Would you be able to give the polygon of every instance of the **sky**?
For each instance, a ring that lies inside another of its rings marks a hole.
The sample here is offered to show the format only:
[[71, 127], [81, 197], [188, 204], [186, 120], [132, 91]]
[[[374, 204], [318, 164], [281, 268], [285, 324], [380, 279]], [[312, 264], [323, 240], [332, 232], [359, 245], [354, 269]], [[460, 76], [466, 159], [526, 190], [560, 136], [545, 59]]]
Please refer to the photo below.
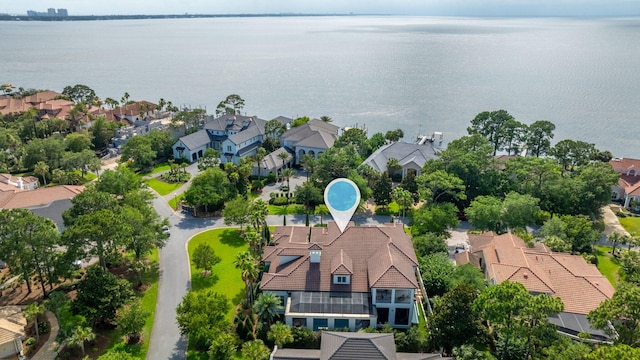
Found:
[[640, 16], [640, 0], [18, 0], [0, 0], [0, 13], [8, 13], [14, 15], [26, 15], [27, 9], [44, 12], [49, 8], [67, 8], [69, 15], [110, 15], [133, 14], [232, 14], [287, 13], [340, 13], [405, 15], [464, 16]]

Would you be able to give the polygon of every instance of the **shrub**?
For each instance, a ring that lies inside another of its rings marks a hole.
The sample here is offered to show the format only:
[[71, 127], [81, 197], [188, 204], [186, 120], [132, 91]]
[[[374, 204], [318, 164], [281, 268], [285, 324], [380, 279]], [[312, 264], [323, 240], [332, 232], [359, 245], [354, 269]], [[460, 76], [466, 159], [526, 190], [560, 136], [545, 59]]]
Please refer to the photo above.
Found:
[[27, 346], [31, 346], [35, 344], [36, 343], [36, 339], [32, 337], [31, 337], [27, 339], [25, 343]]
[[[277, 197], [279, 198], [274, 198], [272, 204], [277, 206], [288, 205], [289, 201], [289, 199], [285, 197]], [[271, 203], [271, 200], [270, 201]]]
[[259, 180], [253, 180], [251, 183], [252, 191], [258, 191], [262, 189], [263, 187], [263, 182]]
[[273, 172], [269, 173], [266, 179], [266, 183], [271, 184], [275, 183], [276, 181], [276, 176]]

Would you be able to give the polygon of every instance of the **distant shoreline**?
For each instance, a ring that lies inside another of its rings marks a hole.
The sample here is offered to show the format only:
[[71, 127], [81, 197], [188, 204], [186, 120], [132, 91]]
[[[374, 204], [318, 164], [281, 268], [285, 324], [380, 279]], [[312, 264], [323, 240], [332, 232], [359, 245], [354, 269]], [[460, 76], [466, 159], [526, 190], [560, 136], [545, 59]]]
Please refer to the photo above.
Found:
[[[0, 14], [0, 21], [82, 21], [105, 20], [130, 20], [153, 19], [174, 19], [197, 18], [224, 18], [247, 17], [323, 17], [346, 16], [365, 16], [368, 14], [355, 14], [351, 13], [343, 14], [318, 14], [276, 13], [266, 14], [191, 14], [143, 15], [90, 15], [68, 16], [59, 17], [49, 16], [20, 16]], [[375, 14], [379, 16], [381, 14]]]

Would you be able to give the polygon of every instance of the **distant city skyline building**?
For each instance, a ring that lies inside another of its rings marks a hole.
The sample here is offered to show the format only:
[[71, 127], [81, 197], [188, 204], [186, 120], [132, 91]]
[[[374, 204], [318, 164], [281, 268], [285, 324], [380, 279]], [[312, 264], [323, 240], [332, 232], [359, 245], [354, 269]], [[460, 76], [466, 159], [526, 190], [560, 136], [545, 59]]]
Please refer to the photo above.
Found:
[[68, 12], [66, 8], [60, 8], [56, 10], [55, 8], [48, 8], [46, 12], [40, 12], [33, 10], [28, 10], [27, 13], [28, 16], [34, 16], [53, 17], [66, 17], [68, 16]]

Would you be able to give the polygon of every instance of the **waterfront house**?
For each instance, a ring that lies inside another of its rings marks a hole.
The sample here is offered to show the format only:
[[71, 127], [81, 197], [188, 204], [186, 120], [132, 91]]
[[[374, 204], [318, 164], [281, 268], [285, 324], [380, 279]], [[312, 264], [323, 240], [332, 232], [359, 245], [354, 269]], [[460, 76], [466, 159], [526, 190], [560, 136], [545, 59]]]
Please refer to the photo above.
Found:
[[597, 308], [602, 302], [611, 298], [615, 290], [606, 277], [601, 274], [595, 265], [587, 263], [582, 256], [553, 252], [542, 243], [536, 243], [534, 247], [529, 248], [521, 238], [509, 233], [498, 235], [491, 233], [469, 234], [470, 251], [455, 254], [456, 264], [472, 263], [483, 271], [490, 284], [498, 284], [504, 281], [519, 282], [532, 294], [547, 294], [561, 299], [564, 304], [564, 311], [557, 315], [550, 317], [550, 322], [558, 326], [559, 332], [574, 337], [581, 333], [589, 333], [593, 341], [609, 341], [607, 335], [602, 331], [591, 327], [586, 317], [589, 312]]
[[342, 233], [334, 222], [329, 222], [327, 227], [311, 227], [289, 226], [278, 227], [273, 234], [273, 244], [265, 248], [263, 259], [266, 268], [259, 287], [264, 292], [271, 292], [281, 299], [285, 321], [289, 326], [304, 326], [314, 330], [323, 329], [342, 328], [354, 331], [361, 328], [381, 326], [388, 322], [393, 328], [407, 328], [418, 320], [419, 285], [417, 279], [417, 258], [410, 238], [401, 225], [391, 224], [376, 226], [356, 226], [351, 222]]
[[281, 137], [281, 145], [286, 148], [291, 150], [295, 155], [295, 164], [300, 164], [303, 156], [308, 154], [316, 158], [322, 153], [331, 148], [339, 136], [340, 127], [317, 119], [313, 119], [308, 122], [299, 126], [290, 129], [283, 133]]
[[629, 208], [631, 205], [631, 201], [640, 202], [640, 159], [622, 158], [613, 158], [609, 163], [620, 176], [617, 184], [612, 187], [612, 196], [613, 200], [619, 200], [623, 202], [625, 208]]
[[386, 172], [389, 159], [396, 159], [401, 167], [402, 179], [409, 172], [413, 172], [417, 176], [421, 174], [421, 169], [428, 160], [437, 159], [436, 151], [432, 142], [428, 141], [423, 144], [415, 144], [399, 141], [384, 145], [371, 154], [363, 163], [382, 173]]
[[264, 125], [266, 121], [255, 116], [250, 117], [239, 115], [228, 114], [215, 118], [212, 116], [206, 117], [204, 127], [199, 131], [182, 137], [172, 146], [175, 159], [185, 159], [191, 162], [195, 162], [202, 156], [207, 148], [212, 148], [219, 151], [222, 163], [231, 162], [238, 164], [241, 158], [255, 154], [257, 149], [262, 143], [264, 139]]

